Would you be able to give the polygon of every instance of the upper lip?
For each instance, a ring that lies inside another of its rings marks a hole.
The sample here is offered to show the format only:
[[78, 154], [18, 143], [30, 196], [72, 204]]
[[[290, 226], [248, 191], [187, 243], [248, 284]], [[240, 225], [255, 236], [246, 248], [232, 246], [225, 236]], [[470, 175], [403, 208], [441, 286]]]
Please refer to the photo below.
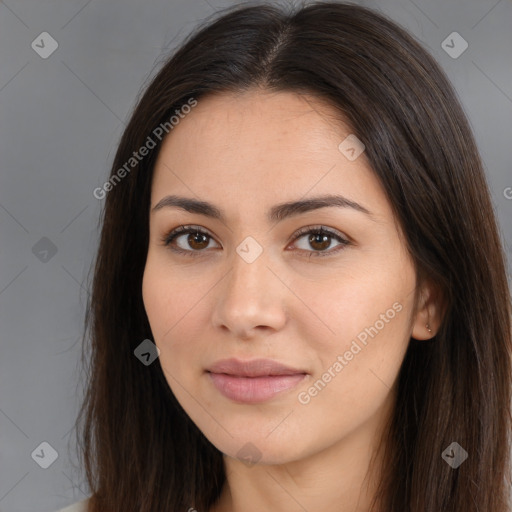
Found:
[[211, 365], [207, 370], [212, 373], [222, 373], [236, 376], [247, 377], [274, 376], [283, 375], [306, 374], [306, 371], [299, 369], [290, 367], [270, 359], [255, 359], [247, 361], [242, 361], [234, 358], [220, 360]]

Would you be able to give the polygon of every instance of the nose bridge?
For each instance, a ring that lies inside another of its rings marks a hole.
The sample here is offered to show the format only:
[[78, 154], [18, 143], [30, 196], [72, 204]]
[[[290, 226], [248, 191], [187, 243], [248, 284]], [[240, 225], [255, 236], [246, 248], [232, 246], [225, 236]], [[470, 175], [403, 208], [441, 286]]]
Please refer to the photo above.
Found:
[[268, 251], [263, 249], [263, 245], [257, 242], [251, 237], [247, 237], [244, 241], [237, 246], [234, 253], [231, 258], [232, 264], [231, 270], [227, 277], [228, 283], [226, 288], [226, 294], [233, 295], [235, 299], [239, 296], [247, 303], [253, 302], [256, 303], [261, 301], [267, 293], [265, 291], [269, 285], [269, 278], [274, 277], [272, 273], [269, 269], [270, 264], [268, 256]]
[[236, 332], [245, 332], [257, 326], [269, 326], [277, 329], [284, 321], [284, 315], [281, 295], [283, 286], [270, 269], [269, 253], [254, 239], [248, 237], [236, 247], [231, 259], [231, 268], [225, 277], [224, 284], [220, 289], [220, 295], [216, 301], [215, 310], [215, 323], [223, 325]]

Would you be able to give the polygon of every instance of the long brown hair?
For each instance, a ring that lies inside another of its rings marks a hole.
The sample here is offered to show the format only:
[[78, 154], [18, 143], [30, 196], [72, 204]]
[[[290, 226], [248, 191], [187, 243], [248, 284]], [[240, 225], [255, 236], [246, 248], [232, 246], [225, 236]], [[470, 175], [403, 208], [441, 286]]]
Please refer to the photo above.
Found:
[[[137, 346], [152, 335], [143, 304], [141, 284], [148, 246], [150, 194], [153, 168], [161, 143], [153, 136], [156, 147], [129, 168], [125, 164], [153, 133], [187, 102], [220, 92], [245, 90], [256, 86], [275, 91], [308, 93], [327, 101], [343, 118], [366, 147], [366, 155], [389, 200], [402, 229], [420, 281], [428, 277], [439, 287], [446, 306], [443, 322], [433, 341], [423, 342], [411, 340], [399, 374], [397, 406], [387, 432], [385, 471], [378, 491], [379, 512], [509, 512], [512, 379], [511, 299], [506, 277], [505, 257], [479, 153], [465, 114], [448, 79], [432, 57], [406, 31], [386, 17], [361, 6], [335, 2], [319, 2], [291, 10], [266, 4], [233, 7], [196, 29], [159, 71], [140, 99], [123, 134], [111, 170], [112, 186], [105, 198], [100, 241], [85, 321], [83, 363], [87, 368], [87, 390], [78, 418], [77, 443], [91, 493], [90, 512], [178, 512], [193, 507], [200, 512], [207, 511], [218, 497], [225, 481], [222, 455], [187, 416], [168, 386], [158, 359], [147, 367], [133, 354]], [[455, 441], [468, 453], [468, 458], [454, 470], [441, 455]]]

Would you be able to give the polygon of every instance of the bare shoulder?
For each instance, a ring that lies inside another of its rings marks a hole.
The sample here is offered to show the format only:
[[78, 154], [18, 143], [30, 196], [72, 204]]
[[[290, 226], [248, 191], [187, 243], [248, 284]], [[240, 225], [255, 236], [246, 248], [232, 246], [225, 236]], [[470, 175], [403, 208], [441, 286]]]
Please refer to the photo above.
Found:
[[61, 509], [55, 512], [88, 512], [88, 508], [89, 498], [88, 498], [78, 502]]

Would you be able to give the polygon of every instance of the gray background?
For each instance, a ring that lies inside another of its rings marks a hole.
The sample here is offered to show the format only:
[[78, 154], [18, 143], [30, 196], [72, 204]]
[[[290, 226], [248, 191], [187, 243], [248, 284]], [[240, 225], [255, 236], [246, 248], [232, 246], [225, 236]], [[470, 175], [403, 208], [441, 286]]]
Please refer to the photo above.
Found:
[[[0, 512], [52, 511], [90, 495], [82, 473], [71, 465], [75, 462], [72, 431], [82, 391], [79, 369], [80, 344], [87, 291], [86, 278], [96, 250], [101, 201], [93, 197], [93, 190], [106, 180], [118, 141], [141, 87], [197, 22], [230, 3], [217, 0], [128, 0], [6, 0], [0, 4], [0, 237], [0, 319], [1, 323], [0, 394]], [[512, 0], [383, 0], [359, 2], [388, 14], [427, 46], [454, 84], [474, 130], [485, 167], [509, 260], [512, 235], [512, 180], [510, 149], [512, 126]], [[44, 60], [30, 45], [43, 32], [47, 32], [59, 43], [56, 51]], [[450, 57], [441, 44], [455, 30], [469, 43], [468, 49], [457, 58]], [[58, 458], [44, 470], [31, 455], [45, 441], [58, 452]], [[51, 244], [55, 245], [56, 253], [44, 252]]]

